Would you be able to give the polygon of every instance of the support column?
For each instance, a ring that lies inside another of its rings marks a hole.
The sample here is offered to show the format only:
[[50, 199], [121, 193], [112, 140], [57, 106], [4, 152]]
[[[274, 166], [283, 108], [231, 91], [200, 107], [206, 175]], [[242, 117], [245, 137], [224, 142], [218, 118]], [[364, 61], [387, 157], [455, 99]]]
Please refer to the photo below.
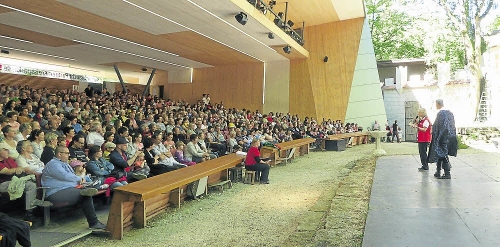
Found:
[[142, 95], [143, 97], [147, 95], [146, 94], [148, 91], [153, 78], [156, 70], [154, 67], [149, 78], [146, 86], [144, 90]]
[[123, 92], [126, 93], [127, 93], [127, 88], [126, 90], [125, 84], [122, 78], [119, 70], [116, 64], [113, 64], [113, 66], [117, 75], [119, 80], [122, 87]]

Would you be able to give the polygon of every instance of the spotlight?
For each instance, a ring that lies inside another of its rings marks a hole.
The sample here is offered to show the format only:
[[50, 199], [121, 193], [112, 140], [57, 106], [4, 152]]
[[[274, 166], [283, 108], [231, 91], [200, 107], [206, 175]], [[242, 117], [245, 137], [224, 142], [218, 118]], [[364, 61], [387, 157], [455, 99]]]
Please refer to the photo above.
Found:
[[290, 28], [293, 27], [294, 23], [293, 21], [289, 20], [288, 19], [287, 23]]
[[267, 7], [263, 4], [261, 3], [258, 8], [265, 16], [267, 13]]
[[283, 19], [284, 13], [282, 12], [280, 12], [276, 15], [281, 19]]
[[290, 54], [292, 49], [289, 45], [288, 45], [284, 47], [283, 50], [286, 54]]
[[268, 38], [270, 39], [274, 39], [274, 34], [271, 32], [268, 33]]
[[327, 61], [328, 63], [328, 58], [329, 60], [328, 56], [325, 56], [323, 61], [326, 63]]
[[278, 18], [275, 18], [274, 21], [275, 25], [279, 27], [279, 28], [283, 28], [284, 26], [284, 24], [282, 20]]
[[269, 6], [273, 6], [276, 5], [276, 1], [269, 1]]
[[147, 68], [143, 67], [141, 70], [145, 72], [146, 70], [147, 72]]
[[2, 49], [0, 51], [2, 54], [9, 54], [10, 52], [8, 50]]
[[245, 12], [241, 12], [235, 16], [235, 18], [241, 25], [245, 25], [247, 23], [248, 19], [247, 14], [243, 13]]

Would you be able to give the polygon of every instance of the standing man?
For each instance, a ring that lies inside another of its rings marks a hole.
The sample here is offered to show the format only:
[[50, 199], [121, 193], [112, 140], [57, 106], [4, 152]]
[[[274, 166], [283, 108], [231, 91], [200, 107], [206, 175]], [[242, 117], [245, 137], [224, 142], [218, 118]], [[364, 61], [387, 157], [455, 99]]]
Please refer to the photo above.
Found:
[[420, 158], [422, 167], [418, 168], [419, 171], [424, 171], [429, 169], [427, 161], [427, 153], [429, 144], [431, 141], [431, 125], [429, 120], [427, 116], [426, 110], [424, 108], [420, 108], [418, 112], [418, 118], [416, 124], [412, 124], [410, 125], [417, 129], [417, 139]]
[[[455, 156], [457, 155], [458, 144], [456, 134], [454, 115], [448, 110], [443, 109], [444, 105], [442, 98], [441, 99], [436, 100], [436, 107], [439, 111], [432, 129], [432, 139], [429, 152], [428, 163], [432, 163], [437, 162], [437, 169], [434, 176], [440, 179], [451, 179], [450, 170], [451, 166], [449, 162], [448, 155]], [[441, 168], [444, 168], [444, 175], [440, 176]]]
[[398, 133], [399, 132], [398, 127], [397, 120], [395, 120], [393, 125], [392, 126], [392, 142], [394, 142], [394, 139], [397, 138], [397, 142], [400, 143], [400, 139]]

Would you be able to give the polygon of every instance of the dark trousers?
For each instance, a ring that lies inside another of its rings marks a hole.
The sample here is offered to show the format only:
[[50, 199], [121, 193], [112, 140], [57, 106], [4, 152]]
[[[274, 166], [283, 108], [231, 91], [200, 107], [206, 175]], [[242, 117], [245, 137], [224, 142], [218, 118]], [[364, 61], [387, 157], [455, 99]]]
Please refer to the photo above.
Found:
[[0, 242], [0, 247], [9, 247], [16, 246], [17, 241], [21, 246], [26, 247], [31, 246], [30, 235], [30, 230], [29, 225], [25, 222], [21, 220], [9, 217], [6, 214], [0, 213], [0, 232], [3, 236], [3, 238]]
[[396, 137], [398, 144], [400, 141], [400, 139], [398, 135], [398, 131], [393, 131], [392, 137], [392, 141], [393, 143]]
[[262, 163], [258, 163], [258, 164], [251, 165], [247, 165], [246, 164], [245, 169], [251, 171], [256, 171], [260, 172], [260, 181], [263, 182], [267, 182], [270, 169], [270, 166], [267, 164]]
[[422, 167], [424, 168], [428, 168], [427, 158], [427, 154], [429, 143], [425, 142], [419, 142], [418, 145], [419, 153]]
[[450, 174], [450, 165], [448, 157], [446, 156], [447, 157], [439, 158], [438, 157], [437, 166], [437, 171], [440, 171], [442, 167], [443, 170], [444, 168], [445, 174]]
[[74, 188], [69, 188], [62, 190], [55, 193], [46, 198], [49, 201], [55, 204], [60, 203], [67, 203], [70, 205], [81, 205], [83, 211], [89, 225], [90, 227], [98, 222], [98, 220], [95, 211], [92, 197], [80, 195], [80, 189]]

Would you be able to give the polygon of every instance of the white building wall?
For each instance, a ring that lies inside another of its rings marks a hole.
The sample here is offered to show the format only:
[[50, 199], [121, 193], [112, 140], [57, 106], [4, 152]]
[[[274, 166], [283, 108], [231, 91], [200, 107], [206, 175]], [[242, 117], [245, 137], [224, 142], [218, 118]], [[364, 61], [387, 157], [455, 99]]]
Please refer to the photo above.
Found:
[[[470, 93], [469, 84], [460, 84], [456, 85], [447, 85], [442, 88], [435, 86], [420, 88], [404, 88], [401, 94], [398, 93], [396, 89], [388, 89], [384, 90], [384, 102], [386, 109], [388, 119], [390, 126], [396, 119], [400, 127], [404, 130], [405, 116], [405, 101], [417, 101], [421, 107], [425, 108], [431, 121], [433, 122], [436, 116], [437, 112], [435, 105], [435, 99], [443, 99], [445, 107], [454, 113], [456, 123], [457, 127], [473, 126], [473, 121], [475, 118], [475, 112], [474, 105], [470, 99]], [[494, 111], [500, 108], [493, 106]], [[500, 95], [500, 91], [496, 92]]]

